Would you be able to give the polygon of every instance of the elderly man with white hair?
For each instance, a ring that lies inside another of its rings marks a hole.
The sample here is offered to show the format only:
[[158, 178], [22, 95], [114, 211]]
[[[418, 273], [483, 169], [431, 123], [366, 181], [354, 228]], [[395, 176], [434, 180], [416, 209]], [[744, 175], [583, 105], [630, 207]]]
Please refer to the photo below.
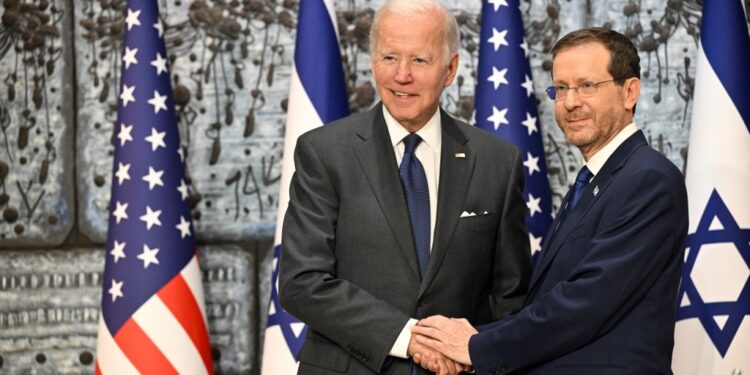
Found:
[[[519, 151], [509, 143], [455, 119], [439, 107], [441, 92], [454, 81], [458, 65], [459, 28], [453, 14], [442, 5], [432, 0], [395, 0], [387, 2], [375, 15], [371, 35], [372, 70], [381, 102], [371, 109], [310, 131], [299, 138], [295, 151], [295, 172], [290, 189], [290, 201], [283, 225], [280, 283], [280, 301], [286, 310], [309, 325], [306, 340], [298, 356], [300, 374], [424, 374], [429, 373], [411, 360], [413, 355], [432, 351], [416, 342], [410, 329], [419, 319], [438, 314], [465, 318], [473, 324], [486, 324], [518, 310], [524, 300], [531, 272], [528, 238], [524, 230], [523, 174]], [[444, 375], [469, 369], [433, 351], [425, 366]]]

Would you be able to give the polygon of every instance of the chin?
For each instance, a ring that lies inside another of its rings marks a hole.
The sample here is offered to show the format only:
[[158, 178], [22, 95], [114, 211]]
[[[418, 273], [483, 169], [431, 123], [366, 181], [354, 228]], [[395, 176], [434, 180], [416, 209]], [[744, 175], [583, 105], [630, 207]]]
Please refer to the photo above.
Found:
[[593, 136], [589, 134], [565, 133], [567, 142], [573, 145], [580, 148], [589, 144], [593, 142]]

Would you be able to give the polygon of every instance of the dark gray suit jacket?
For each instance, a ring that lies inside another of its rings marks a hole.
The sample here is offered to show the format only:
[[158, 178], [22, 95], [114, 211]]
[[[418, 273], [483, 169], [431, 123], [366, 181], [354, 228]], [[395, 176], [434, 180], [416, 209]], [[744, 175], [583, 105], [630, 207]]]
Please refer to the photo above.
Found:
[[[306, 340], [298, 356], [301, 374], [409, 374], [410, 361], [387, 356], [393, 344], [410, 317], [419, 319], [436, 314], [469, 319], [474, 325], [487, 323], [519, 309], [525, 297], [531, 270], [528, 241], [523, 222], [526, 209], [522, 195], [523, 175], [519, 153], [514, 146], [483, 131], [457, 121], [441, 111], [442, 133], [441, 160], [437, 216], [431, 260], [425, 278], [420, 282], [409, 216], [394, 153], [380, 104], [369, 112], [353, 115], [307, 133], [299, 138], [295, 152], [295, 171], [290, 188], [290, 201], [283, 226], [280, 283], [280, 301], [286, 310], [309, 325]], [[488, 214], [460, 218], [463, 211]]]

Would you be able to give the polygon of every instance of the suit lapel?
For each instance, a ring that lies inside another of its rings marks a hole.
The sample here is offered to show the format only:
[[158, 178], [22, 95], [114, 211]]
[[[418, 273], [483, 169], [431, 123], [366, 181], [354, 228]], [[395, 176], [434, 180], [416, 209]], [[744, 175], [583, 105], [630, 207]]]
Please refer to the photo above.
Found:
[[[435, 277], [446, 254], [462, 210], [467, 193], [475, 163], [476, 156], [468, 146], [466, 137], [457, 126], [454, 119], [441, 110], [441, 130], [442, 134], [440, 168], [436, 222], [434, 233], [434, 238], [429, 266], [421, 286], [419, 294], [421, 296]], [[463, 158], [455, 156], [461, 153], [465, 154]]]
[[419, 270], [417, 262], [407, 205], [401, 184], [395, 156], [383, 115], [381, 103], [372, 109], [372, 122], [360, 125], [353, 143], [353, 148], [358, 161], [395, 237], [397, 242], [416, 278], [419, 279]]
[[[577, 227], [597, 200], [606, 190], [612, 181], [615, 173], [624, 165], [628, 158], [636, 148], [647, 144], [642, 132], [638, 131], [623, 142], [610, 157], [599, 172], [584, 190], [576, 206], [567, 216], [563, 222], [559, 222], [561, 209], [546, 236], [550, 239], [543, 244], [542, 255], [534, 269], [529, 290], [529, 296], [544, 272], [548, 267], [572, 230]], [[569, 191], [564, 200], [566, 205], [570, 197]], [[596, 189], [597, 195], [593, 194]]]

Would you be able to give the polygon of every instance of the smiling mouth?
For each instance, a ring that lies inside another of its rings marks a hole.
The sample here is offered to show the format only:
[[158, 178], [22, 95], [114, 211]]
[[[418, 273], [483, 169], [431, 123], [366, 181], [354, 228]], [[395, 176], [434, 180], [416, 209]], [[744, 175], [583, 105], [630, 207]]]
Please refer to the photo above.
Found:
[[569, 123], [574, 123], [584, 121], [588, 119], [586, 118], [577, 118], [573, 119], [567, 119], [565, 120]]
[[415, 96], [414, 94], [410, 94], [396, 91], [392, 90], [390, 90], [394, 95], [401, 98], [405, 98]]

